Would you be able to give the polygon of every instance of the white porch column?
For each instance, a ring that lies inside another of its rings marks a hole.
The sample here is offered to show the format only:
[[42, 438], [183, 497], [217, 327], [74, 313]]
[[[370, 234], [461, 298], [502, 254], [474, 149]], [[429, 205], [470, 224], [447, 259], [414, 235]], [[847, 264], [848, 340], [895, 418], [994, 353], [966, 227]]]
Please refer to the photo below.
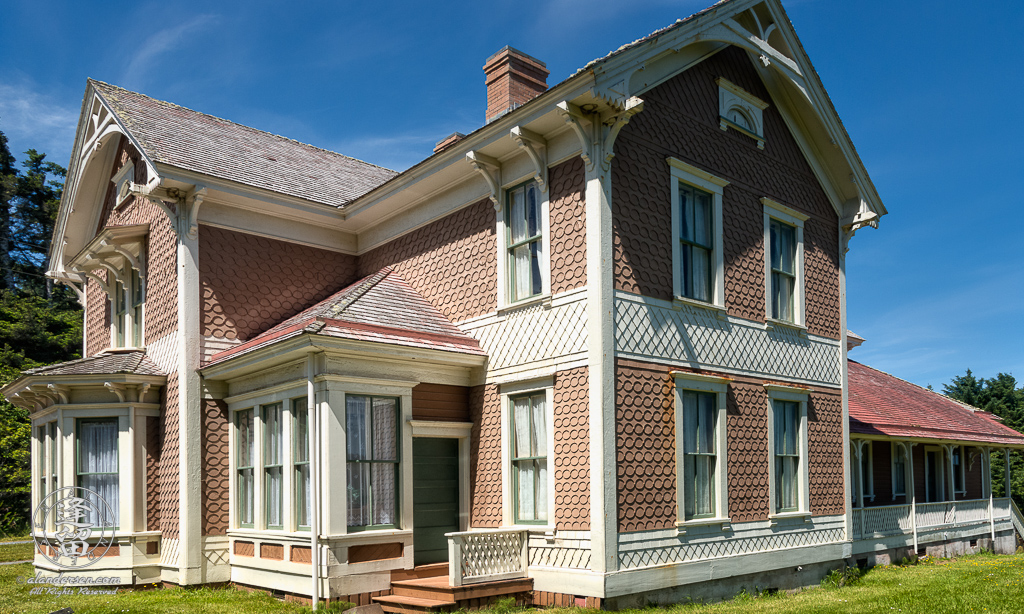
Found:
[[983, 481], [983, 488], [987, 491], [988, 499], [988, 508], [991, 536], [994, 544], [995, 539], [994, 518], [994, 509], [993, 492], [991, 480], [991, 449], [985, 446], [982, 450], [984, 472]]
[[1005, 473], [1004, 477], [1005, 483], [1004, 497], [1009, 498], [1011, 491], [1011, 477], [1010, 448], [1004, 448]]
[[200, 189], [178, 202], [177, 231], [177, 264], [178, 326], [177, 335], [178, 357], [177, 373], [178, 381], [179, 473], [179, 583], [183, 585], [203, 582], [202, 565], [201, 451], [202, 447], [200, 377], [197, 372], [200, 362], [200, 293], [198, 263], [198, 231], [191, 226], [192, 212], [201, 205], [205, 189]]
[[904, 447], [907, 459], [907, 469], [908, 475], [907, 486], [911, 507], [911, 520], [913, 536], [913, 546], [915, 556], [918, 550], [918, 533], [916, 517], [916, 491], [915, 478], [912, 449], [915, 444], [911, 441], [904, 444], [900, 444]]

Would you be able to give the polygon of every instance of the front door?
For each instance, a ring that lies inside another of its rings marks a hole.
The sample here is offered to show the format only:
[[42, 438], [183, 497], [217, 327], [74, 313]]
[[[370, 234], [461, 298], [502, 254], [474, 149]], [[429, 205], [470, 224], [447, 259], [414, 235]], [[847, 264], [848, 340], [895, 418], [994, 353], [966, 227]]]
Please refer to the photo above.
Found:
[[926, 496], [926, 502], [939, 502], [944, 501], [944, 472], [943, 459], [941, 450], [935, 449], [925, 451]]
[[414, 565], [421, 565], [448, 561], [448, 547], [445, 533], [459, 531], [459, 440], [444, 438], [413, 438], [413, 515]]

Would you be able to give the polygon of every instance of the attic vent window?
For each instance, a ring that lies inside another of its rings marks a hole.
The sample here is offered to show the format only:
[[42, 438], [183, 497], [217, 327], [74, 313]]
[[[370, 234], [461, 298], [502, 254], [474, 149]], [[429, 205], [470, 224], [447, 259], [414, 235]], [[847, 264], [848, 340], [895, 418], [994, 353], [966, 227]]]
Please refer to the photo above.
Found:
[[130, 194], [132, 184], [135, 178], [133, 162], [129, 161], [119, 170], [111, 180], [116, 185], [115, 194], [115, 206], [119, 206], [127, 199]]
[[759, 149], [763, 149], [765, 143], [763, 127], [763, 110], [770, 105], [724, 78], [716, 78], [716, 83], [719, 87], [719, 98], [720, 128], [724, 131], [732, 128], [756, 140]]

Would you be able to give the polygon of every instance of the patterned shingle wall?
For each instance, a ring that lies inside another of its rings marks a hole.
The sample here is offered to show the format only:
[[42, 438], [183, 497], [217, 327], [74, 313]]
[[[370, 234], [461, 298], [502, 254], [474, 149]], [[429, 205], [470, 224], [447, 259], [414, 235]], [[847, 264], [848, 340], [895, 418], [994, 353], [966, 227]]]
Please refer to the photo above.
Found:
[[160, 419], [154, 417], [146, 418], [147, 422], [146, 461], [146, 511], [147, 517], [146, 530], [160, 530], [160, 505], [161, 483], [160, 467], [161, 459], [161, 448], [160, 443], [162, 439], [160, 429]]
[[369, 275], [389, 264], [418, 292], [451, 321], [456, 322], [483, 315], [496, 309], [497, 295], [495, 224], [495, 213], [491, 202], [485, 199], [363, 254], [359, 259], [360, 275]]
[[199, 231], [201, 303], [202, 330], [204, 335], [236, 340], [247, 340], [324, 299], [356, 280], [356, 258], [349, 255], [223, 229], [201, 225]]
[[743, 522], [766, 519], [769, 513], [769, 474], [767, 410], [767, 394], [762, 384], [733, 382], [729, 387], [727, 395], [727, 434], [729, 514], [734, 522]]
[[613, 160], [613, 215], [615, 288], [666, 300], [672, 299], [671, 225], [669, 168], [665, 159], [671, 155], [731, 181], [724, 193], [726, 300], [730, 315], [760, 321], [764, 320], [763, 208], [758, 199], [765, 195], [812, 216], [805, 224], [805, 269], [808, 329], [813, 333], [838, 339], [838, 256], [837, 217], [774, 104], [764, 111], [766, 145], [763, 151], [757, 148], [755, 141], [733, 130], [724, 132], [719, 129], [717, 76], [726, 78], [766, 101], [771, 100], [744, 51], [731, 47], [644, 94], [645, 109], [631, 120], [616, 140], [616, 156]]
[[551, 291], [553, 295], [586, 285], [585, 170], [582, 158], [575, 157], [549, 170], [550, 191]]
[[470, 526], [478, 528], [492, 528], [501, 526], [502, 518], [501, 416], [500, 403], [497, 385], [483, 385], [470, 388], [470, 412], [473, 425], [471, 433], [471, 511]]
[[[820, 392], [814, 392], [809, 396], [808, 411], [808, 429], [810, 504], [812, 515], [832, 515], [845, 513], [844, 449], [842, 415], [842, 398], [840, 394]], [[886, 497], [891, 497], [891, 490], [886, 489]], [[889, 464], [884, 467], [887, 476]]]
[[95, 280], [89, 279], [86, 284], [86, 294], [85, 333], [86, 341], [85, 356], [93, 355], [110, 346], [111, 335], [110, 328], [110, 305], [106, 294]]
[[223, 400], [202, 400], [202, 464], [201, 468], [202, 484], [201, 503], [203, 511], [202, 518], [202, 535], [225, 535], [229, 525], [229, 430], [230, 426], [227, 405]]
[[676, 520], [676, 484], [674, 386], [666, 367], [621, 360], [616, 360], [616, 431], [618, 523], [620, 533], [673, 527]]
[[160, 529], [164, 538], [177, 539], [179, 528], [179, 441], [178, 408], [178, 381], [177, 372], [172, 372], [168, 377], [166, 392], [164, 396], [164, 409], [160, 418], [162, 447], [158, 472], [160, 484]]
[[555, 521], [558, 531], [584, 531], [590, 528], [590, 499], [589, 390], [588, 368], [580, 367], [572, 370], [556, 372], [553, 391], [554, 413], [554, 448], [553, 453], [555, 489]]

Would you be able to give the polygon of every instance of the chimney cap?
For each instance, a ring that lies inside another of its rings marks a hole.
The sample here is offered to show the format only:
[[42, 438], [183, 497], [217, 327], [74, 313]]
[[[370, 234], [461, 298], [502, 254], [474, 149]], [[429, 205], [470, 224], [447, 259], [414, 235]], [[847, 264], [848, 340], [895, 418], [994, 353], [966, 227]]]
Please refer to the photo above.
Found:
[[520, 50], [509, 45], [506, 45], [487, 58], [485, 62], [484, 69], [486, 70], [493, 62], [506, 56], [514, 57], [532, 62], [542, 68], [546, 69], [546, 63]]

